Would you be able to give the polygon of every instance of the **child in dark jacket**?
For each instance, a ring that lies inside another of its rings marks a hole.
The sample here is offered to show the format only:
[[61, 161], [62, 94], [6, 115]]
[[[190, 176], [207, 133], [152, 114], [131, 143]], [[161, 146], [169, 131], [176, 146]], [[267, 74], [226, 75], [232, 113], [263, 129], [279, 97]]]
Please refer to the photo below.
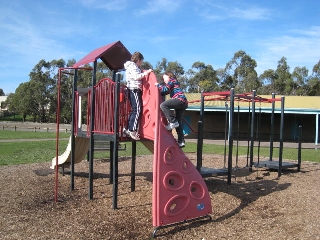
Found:
[[[180, 87], [180, 83], [177, 80], [175, 76], [172, 72], [165, 72], [163, 76], [164, 83], [162, 84], [157, 83], [155, 84], [160, 91], [162, 95], [170, 94], [170, 99], [165, 101], [160, 104], [160, 108], [166, 117], [169, 123], [166, 127], [167, 130], [170, 131], [175, 128], [178, 136], [178, 144], [180, 148], [185, 147], [185, 143], [182, 125], [182, 120], [184, 113], [188, 106], [188, 102], [186, 97]], [[173, 115], [170, 109], [175, 109], [175, 115]]]

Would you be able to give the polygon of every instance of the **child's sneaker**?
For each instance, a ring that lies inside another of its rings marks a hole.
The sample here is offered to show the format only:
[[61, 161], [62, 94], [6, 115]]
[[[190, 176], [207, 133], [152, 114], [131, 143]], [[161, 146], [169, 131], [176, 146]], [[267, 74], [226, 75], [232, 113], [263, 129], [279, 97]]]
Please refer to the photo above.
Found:
[[125, 128], [123, 128], [123, 132], [126, 136], [130, 136], [130, 131]]
[[166, 127], [167, 130], [170, 131], [174, 129], [175, 128], [179, 127], [179, 125], [178, 121], [177, 121], [173, 123], [169, 123]]
[[132, 139], [136, 140], [140, 140], [139, 135], [136, 131], [129, 131], [129, 134]]
[[183, 139], [180, 143], [179, 141], [178, 144], [179, 148], [181, 148], [185, 147], [185, 141]]

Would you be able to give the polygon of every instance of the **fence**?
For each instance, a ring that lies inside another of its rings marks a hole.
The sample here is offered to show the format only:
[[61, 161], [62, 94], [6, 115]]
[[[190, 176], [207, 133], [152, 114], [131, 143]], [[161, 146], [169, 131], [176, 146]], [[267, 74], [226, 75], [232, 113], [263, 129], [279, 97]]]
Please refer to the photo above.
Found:
[[[45, 124], [37, 123], [0, 123], [0, 129], [3, 130], [17, 131], [42, 132], [56, 132], [56, 124], [51, 124], [43, 123]], [[71, 125], [69, 124], [60, 124], [59, 131], [60, 132], [71, 133]]]

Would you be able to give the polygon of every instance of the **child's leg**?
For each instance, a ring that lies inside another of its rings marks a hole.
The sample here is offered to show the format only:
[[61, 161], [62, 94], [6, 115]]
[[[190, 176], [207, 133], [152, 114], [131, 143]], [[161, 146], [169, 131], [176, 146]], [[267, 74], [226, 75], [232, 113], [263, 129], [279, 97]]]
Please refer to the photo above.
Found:
[[142, 99], [142, 92], [139, 90], [130, 90], [130, 102], [132, 110], [129, 117], [128, 130], [131, 131], [137, 131], [139, 126], [139, 121], [141, 113]]
[[177, 121], [174, 115], [172, 114], [171, 109], [175, 109], [176, 107], [176, 101], [180, 101], [176, 99], [168, 99], [160, 104], [160, 107], [165, 116], [171, 124], [172, 123]]
[[177, 109], [175, 110], [176, 114], [176, 118], [179, 124], [179, 127], [176, 128], [176, 130], [178, 137], [178, 142], [180, 143], [184, 141], [184, 137], [182, 124], [182, 120], [185, 110], [186, 109]]

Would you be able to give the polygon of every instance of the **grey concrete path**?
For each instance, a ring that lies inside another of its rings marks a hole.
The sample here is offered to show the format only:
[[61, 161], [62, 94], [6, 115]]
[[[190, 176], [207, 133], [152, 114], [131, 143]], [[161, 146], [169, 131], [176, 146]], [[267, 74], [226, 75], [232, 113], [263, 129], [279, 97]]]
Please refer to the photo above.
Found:
[[[26, 130], [24, 129], [34, 130], [35, 128], [39, 131], [48, 131], [52, 132], [56, 131], [56, 124], [52, 123], [32, 123], [28, 122], [24, 123], [20, 122], [0, 122], [0, 142], [6, 142], [15, 141], [15, 142], [30, 141], [54, 140], [56, 139], [17, 139], [13, 140], [7, 139], [1, 139], [1, 130], [11, 130], [16, 127], [18, 131], [19, 130]], [[302, 149], [316, 149], [320, 148], [320, 144], [316, 145], [315, 143], [302, 143]], [[224, 145], [226, 141], [220, 140], [204, 139], [204, 143], [209, 144]], [[284, 142], [284, 148], [298, 148], [298, 143], [290, 142]], [[63, 131], [71, 129], [71, 124], [60, 124], [59, 127], [60, 131]], [[192, 142], [197, 143], [197, 139], [187, 137], [185, 142]], [[261, 142], [260, 145], [262, 147], [270, 147], [270, 142]], [[248, 146], [248, 141], [239, 141], [239, 146]], [[279, 142], [275, 142], [272, 147], [276, 148], [280, 146]], [[255, 147], [257, 147], [259, 143], [256, 141], [254, 144]], [[234, 147], [238, 143], [234, 140]], [[227, 143], [228, 146], [228, 140]], [[250, 142], [249, 145], [250, 147]]]
[[[226, 144], [224, 140], [219, 140], [205, 139], [202, 141], [206, 144], [222, 145]], [[317, 145], [313, 143], [302, 143], [301, 146], [302, 149], [315, 149], [320, 148], [320, 145]], [[298, 148], [298, 143], [290, 142], [284, 142], [283, 145], [284, 148]], [[270, 142], [260, 142], [260, 147], [270, 147]], [[239, 146], [248, 146], [248, 142], [246, 141], [239, 141], [238, 144]], [[196, 143], [197, 141], [197, 139], [186, 139], [186, 142], [192, 142]], [[280, 143], [278, 142], [274, 142], [273, 146], [274, 148], [278, 148], [280, 145]], [[255, 147], [258, 147], [259, 143], [258, 141], [255, 141], [254, 144]], [[238, 142], [234, 141], [233, 144], [235, 147], [237, 144], [237, 143]], [[249, 147], [251, 143], [249, 141]], [[228, 141], [226, 143], [228, 146]]]
[[[37, 141], [50, 141], [50, 140], [54, 141], [57, 140], [53, 138], [49, 139], [1, 139], [1, 134], [0, 137], [0, 143], [3, 142], [16, 142]], [[205, 139], [203, 140], [204, 144], [223, 145], [225, 144], [225, 140], [219, 140]], [[312, 143], [302, 143], [301, 146], [302, 149], [320, 149], [320, 146]], [[284, 142], [283, 145], [284, 148], [298, 148], [298, 143], [286, 142]], [[246, 141], [239, 141], [238, 144], [239, 146], [248, 147], [248, 142]], [[270, 143], [268, 142], [261, 142], [259, 147], [270, 147]], [[197, 139], [186, 139], [186, 143], [187, 142], [197, 143]], [[279, 142], [275, 142], [273, 145], [274, 148], [278, 148], [280, 146]], [[254, 146], [254, 147], [258, 147], [259, 143], [255, 141]], [[60, 140], [68, 140], [68, 138], [60, 138]], [[233, 145], [236, 146], [238, 142], [234, 141]], [[226, 144], [228, 145], [228, 141]], [[250, 147], [250, 142], [249, 145]]]

